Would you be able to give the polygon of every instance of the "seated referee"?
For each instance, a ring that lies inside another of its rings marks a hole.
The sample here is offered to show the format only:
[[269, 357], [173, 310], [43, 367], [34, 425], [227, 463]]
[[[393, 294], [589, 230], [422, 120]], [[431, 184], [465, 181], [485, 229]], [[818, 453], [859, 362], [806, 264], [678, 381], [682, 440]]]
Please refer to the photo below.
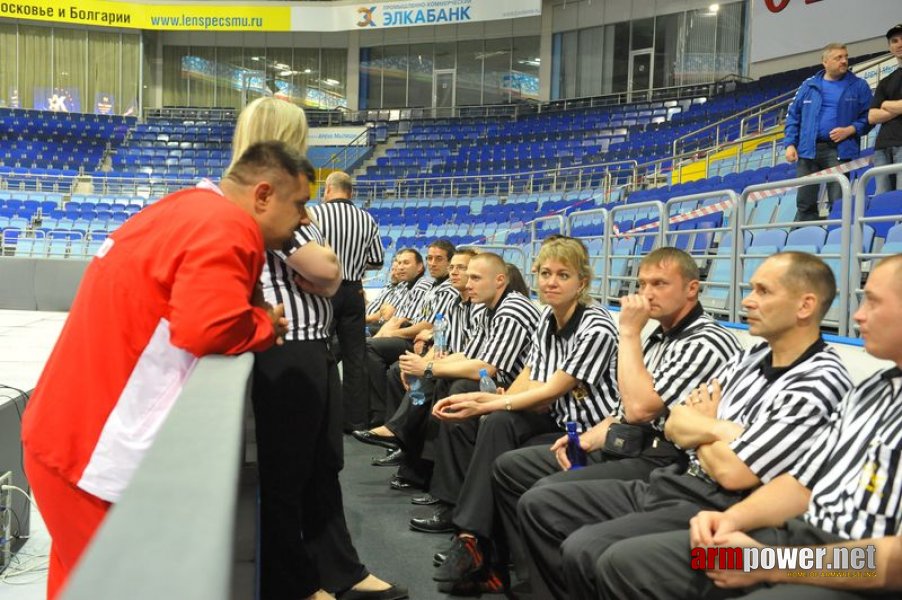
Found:
[[381, 324], [391, 316], [387, 314], [388, 308], [397, 304], [406, 288], [399, 275], [396, 259], [393, 259], [390, 267], [389, 280], [374, 299], [367, 303], [365, 311], [365, 320], [370, 331], [377, 331]]
[[447, 308], [458, 295], [448, 279], [448, 268], [455, 249], [449, 240], [442, 239], [432, 242], [427, 249], [426, 263], [431, 279], [422, 278], [410, 289], [390, 320], [386, 322], [374, 336], [366, 340], [367, 354], [367, 373], [369, 381], [369, 399], [370, 425], [382, 425], [387, 415], [387, 384], [390, 369], [403, 353], [413, 349], [413, 341], [420, 332], [431, 330], [437, 314], [447, 312]]
[[[896, 363], [894, 367], [877, 373], [863, 381], [844, 397], [829, 424], [813, 439], [808, 453], [788, 470], [724, 512], [702, 512], [692, 519], [688, 530], [636, 537], [613, 544], [599, 559], [596, 566], [600, 593], [594, 598], [627, 599], [694, 599], [716, 595], [762, 600], [898, 598], [902, 589], [902, 472], [899, 468], [902, 451], [902, 290], [902, 253], [883, 259], [871, 273], [865, 286], [863, 303], [854, 315], [869, 355]], [[867, 549], [876, 546], [876, 570], [869, 576], [839, 571], [811, 572], [800, 578], [796, 572], [772, 571], [691, 571], [687, 549], [699, 546], [765, 546], [823, 547], [830, 558], [834, 547]]]
[[[494, 497], [520, 580], [528, 577], [517, 520], [516, 509], [518, 500], [532, 486], [581, 479], [646, 479], [654, 469], [678, 462], [685, 467], [687, 459], [685, 454], [664, 438], [663, 427], [667, 411], [690, 391], [716, 374], [742, 349], [732, 332], [705, 314], [698, 300], [699, 272], [693, 257], [678, 249], [666, 246], [655, 250], [641, 259], [638, 275], [640, 293], [622, 298], [619, 319], [618, 370], [619, 405], [617, 418], [610, 416], [580, 436], [580, 442], [587, 455], [588, 466], [572, 471], [566, 455], [567, 436], [562, 437], [550, 448], [546, 445], [526, 447], [503, 454], [495, 461], [493, 472]], [[637, 447], [614, 452], [616, 441], [631, 432], [641, 441]], [[651, 318], [660, 324], [643, 344], [640, 333]], [[604, 451], [609, 427], [616, 422], [615, 433], [611, 437], [609, 450]]]
[[527, 547], [541, 576], [556, 598], [598, 598], [596, 562], [612, 543], [637, 535], [683, 529], [693, 516], [704, 509], [722, 510], [741, 500], [751, 490], [787, 472], [802, 459], [817, 434], [827, 426], [831, 414], [852, 383], [837, 353], [826, 345], [820, 334], [820, 322], [832, 303], [837, 288], [829, 266], [813, 255], [788, 251], [768, 258], [751, 277], [751, 291], [741, 302], [747, 311], [750, 333], [766, 340], [742, 352], [709, 385], [703, 384], [684, 399], [684, 404], [672, 407], [664, 432], [673, 443], [691, 452], [689, 470], [681, 470], [678, 465], [655, 470], [647, 482], [614, 480], [568, 482], [534, 488], [522, 496], [517, 510]]
[[[436, 480], [433, 493], [454, 506], [453, 525], [457, 533], [448, 555], [435, 574], [441, 591], [461, 594], [476, 591], [500, 591], [506, 575], [487, 565], [492, 554], [489, 541], [493, 536], [494, 524], [491, 472], [492, 461], [503, 452], [526, 444], [549, 441], [559, 436], [567, 422], [575, 422], [581, 432], [615, 413], [618, 403], [616, 379], [617, 336], [614, 321], [606, 309], [595, 304], [589, 293], [592, 272], [585, 246], [576, 239], [560, 238], [543, 244], [535, 261], [540, 298], [546, 304], [533, 335], [527, 364], [506, 394], [473, 393], [453, 396], [439, 401], [432, 412], [442, 421], [436, 460]], [[462, 574], [457, 568], [467, 562], [472, 567]]]

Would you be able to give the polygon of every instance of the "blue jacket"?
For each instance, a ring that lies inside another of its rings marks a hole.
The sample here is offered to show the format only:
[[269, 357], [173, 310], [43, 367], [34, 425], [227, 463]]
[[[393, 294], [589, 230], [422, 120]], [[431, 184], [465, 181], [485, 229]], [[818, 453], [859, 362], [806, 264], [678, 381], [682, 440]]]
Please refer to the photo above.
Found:
[[[800, 158], [815, 159], [817, 137], [822, 99], [822, 84], [825, 72], [822, 70], [802, 83], [789, 107], [785, 123], [785, 146], [795, 146]], [[848, 71], [844, 78], [850, 81], [841, 96], [837, 110], [837, 126], [855, 125], [856, 133], [838, 144], [837, 151], [839, 159], [853, 159], [858, 157], [860, 152], [860, 137], [866, 134], [871, 128], [868, 122], [868, 112], [872, 98], [872, 92], [867, 82]]]

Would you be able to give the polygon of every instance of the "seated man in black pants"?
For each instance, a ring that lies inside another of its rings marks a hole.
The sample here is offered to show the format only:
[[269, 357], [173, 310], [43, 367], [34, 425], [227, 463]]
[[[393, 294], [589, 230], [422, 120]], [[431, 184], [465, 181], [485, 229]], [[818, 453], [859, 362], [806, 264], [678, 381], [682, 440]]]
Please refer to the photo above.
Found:
[[[772, 480], [724, 512], [702, 512], [690, 520], [688, 529], [634, 537], [615, 543], [596, 561], [597, 598], [694, 600], [698, 598], [737, 597], [760, 600], [851, 600], [857, 598], [899, 598], [902, 590], [902, 540], [901, 534], [902, 471], [898, 470], [902, 446], [902, 369], [902, 255], [897, 254], [880, 262], [870, 275], [864, 289], [864, 301], [854, 316], [870, 356], [895, 362], [895, 367], [872, 374], [844, 397], [830, 422], [811, 443], [809, 453], [791, 465], [788, 472]], [[826, 562], [832, 562], [833, 548], [859, 549], [863, 556], [869, 547], [876, 548], [874, 572], [844, 572], [841, 566], [832, 563], [832, 571], [791, 571], [691, 570], [688, 549], [703, 546], [743, 547], [762, 546], [806, 546], [826, 553]]]
[[612, 543], [628, 537], [683, 528], [692, 516], [705, 508], [722, 510], [742, 499], [749, 491], [787, 471], [802, 458], [817, 434], [828, 425], [832, 412], [852, 383], [837, 353], [821, 339], [820, 322], [835, 297], [836, 285], [830, 268], [818, 258], [805, 253], [787, 252], [768, 257], [751, 278], [752, 291], [742, 300], [748, 315], [750, 333], [766, 340], [740, 353], [710, 385], [703, 384], [684, 399], [684, 404], [672, 407], [664, 429], [669, 440], [692, 453], [689, 469], [680, 469], [678, 465], [655, 470], [647, 480], [585, 480], [551, 484], [526, 491], [517, 506], [521, 530], [532, 560], [555, 598], [597, 599], [596, 561]]
[[[678, 462], [685, 464], [686, 455], [663, 438], [663, 424], [669, 410], [689, 392], [721, 371], [740, 350], [740, 344], [731, 332], [705, 314], [698, 301], [699, 271], [694, 259], [683, 251], [669, 246], [652, 251], [641, 260], [638, 275], [640, 294], [621, 299], [617, 376], [621, 404], [618, 418], [610, 417], [581, 436], [580, 443], [588, 454], [588, 466], [572, 471], [565, 451], [567, 437], [562, 437], [552, 446], [533, 446], [507, 452], [495, 461], [493, 477], [495, 499], [519, 579], [527, 579], [528, 573], [517, 524], [516, 507], [521, 496], [533, 486], [579, 479], [646, 479], [652, 470]], [[608, 429], [614, 422], [618, 431], [640, 431], [644, 443], [629, 456], [614, 454], [613, 437], [609, 451], [604, 452]], [[651, 318], [660, 324], [643, 344], [640, 333]]]
[[[446, 240], [437, 240], [428, 247], [426, 261], [431, 280], [420, 279], [408, 292], [390, 320], [385, 323], [373, 337], [367, 339], [367, 373], [369, 381], [369, 400], [370, 425], [378, 425], [384, 422], [387, 410], [386, 397], [387, 374], [390, 368], [405, 351], [412, 350], [414, 340], [418, 334], [432, 328], [432, 321], [437, 313], [444, 311], [457, 295], [448, 280], [448, 266], [454, 251], [453, 245]], [[405, 250], [403, 256], [410, 253]], [[399, 257], [399, 264], [404, 260]]]
[[[414, 376], [418, 377], [426, 402], [420, 405], [413, 405], [406, 393], [407, 383], [402, 380], [402, 370], [397, 363], [389, 370], [387, 386], [387, 405], [392, 416], [384, 425], [365, 431], [353, 432], [354, 437], [362, 442], [384, 447], [391, 451], [387, 456], [373, 459], [373, 466], [400, 466], [397, 477], [392, 479], [391, 485], [396, 489], [411, 487], [426, 488], [431, 474], [431, 461], [422, 461], [421, 456], [428, 420], [437, 385], [447, 395], [447, 390], [442, 379], [434, 377], [433, 365], [453, 355], [464, 352], [473, 328], [473, 321], [484, 309], [484, 305], [471, 303], [466, 288], [467, 280], [466, 269], [472, 257], [477, 254], [473, 249], [458, 249], [451, 260], [449, 268], [449, 280], [459, 296], [446, 308], [447, 312], [443, 316], [448, 326], [444, 351], [442, 355], [436, 356], [434, 345], [424, 354], [421, 347], [432, 343], [432, 331], [420, 332], [414, 343], [414, 353], [405, 353], [400, 360], [409, 373], [411, 365], [416, 365]], [[427, 366], [430, 375], [426, 377]]]
[[[540, 296], [546, 305], [533, 336], [527, 365], [506, 394], [475, 393], [452, 396], [437, 403], [433, 413], [442, 420], [437, 451], [433, 494], [443, 501], [439, 512], [430, 520], [412, 520], [411, 527], [435, 531], [443, 518], [448, 521], [447, 526], [458, 531], [448, 559], [439, 567], [435, 577], [440, 583], [440, 591], [463, 593], [475, 591], [500, 591], [503, 577], [486, 565], [487, 541], [493, 534], [491, 468], [493, 459], [506, 450], [559, 434], [572, 421], [581, 432], [616, 412], [618, 403], [616, 380], [617, 337], [614, 322], [607, 310], [595, 305], [589, 293], [592, 270], [585, 247], [577, 239], [560, 238], [543, 245], [535, 262]], [[457, 569], [466, 563], [469, 567], [462, 573]], [[452, 524], [449, 507], [454, 507]]]
[[[510, 289], [506, 265], [498, 255], [491, 253], [481, 253], [471, 258], [467, 268], [466, 292], [474, 306], [469, 326], [471, 333], [464, 351], [430, 363], [411, 353], [406, 354], [400, 361], [406, 374], [423, 377], [425, 381], [435, 379], [434, 398], [439, 399], [451, 394], [477, 390], [480, 370], [484, 369], [502, 386], [509, 385], [521, 371], [529, 350], [531, 334], [538, 320], [539, 311], [525, 296]], [[405, 435], [407, 444], [423, 447], [423, 426], [417, 426], [417, 421], [412, 420]], [[411, 456], [411, 461], [418, 457], [415, 451]], [[429, 478], [427, 469], [424, 478]], [[481, 305], [483, 310], [476, 312]]]

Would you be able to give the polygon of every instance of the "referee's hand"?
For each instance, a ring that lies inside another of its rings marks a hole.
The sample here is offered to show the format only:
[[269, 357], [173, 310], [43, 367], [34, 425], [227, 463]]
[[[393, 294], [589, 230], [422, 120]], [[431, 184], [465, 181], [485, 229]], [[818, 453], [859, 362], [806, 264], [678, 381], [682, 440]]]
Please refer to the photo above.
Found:
[[621, 299], [621, 308], [619, 318], [619, 327], [621, 334], [639, 335], [650, 318], [650, 308], [649, 301], [643, 296], [634, 294], [626, 296]]
[[284, 304], [279, 304], [267, 310], [268, 313], [273, 326], [275, 337], [275, 345], [284, 345], [284, 337], [288, 330], [288, 321], [284, 315]]

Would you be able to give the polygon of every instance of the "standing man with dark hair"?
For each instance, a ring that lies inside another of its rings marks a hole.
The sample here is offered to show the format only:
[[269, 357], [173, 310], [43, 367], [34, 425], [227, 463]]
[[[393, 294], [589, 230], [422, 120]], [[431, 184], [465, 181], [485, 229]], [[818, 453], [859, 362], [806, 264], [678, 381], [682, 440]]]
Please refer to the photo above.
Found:
[[[867, 113], [873, 96], [867, 83], [849, 71], [848, 52], [844, 44], [830, 43], [822, 51], [823, 70], [803, 82], [788, 110], [785, 125], [785, 153], [788, 163], [797, 162], [797, 175], [801, 177], [858, 158], [860, 151], [860, 138], [870, 130]], [[809, 185], [798, 188], [796, 221], [820, 220], [817, 202], [818, 185]], [[830, 208], [840, 193], [839, 184], [832, 183], [827, 185]]]
[[[882, 79], [877, 86], [868, 116], [870, 124], [882, 124], [875, 143], [874, 166], [879, 166], [902, 163], [902, 69], [898, 68], [902, 64], [902, 22], [888, 30], [886, 34], [890, 52], [897, 60], [897, 69], [890, 75]], [[902, 176], [898, 173], [891, 175], [885, 175], [876, 177], [876, 194], [892, 190], [902, 190]]]
[[362, 428], [367, 423], [365, 355], [365, 315], [366, 305], [362, 281], [366, 270], [381, 268], [384, 259], [378, 225], [370, 214], [352, 204], [353, 187], [350, 177], [344, 172], [336, 171], [326, 177], [323, 204], [313, 207], [311, 213], [326, 241], [338, 257], [342, 270], [342, 283], [331, 300], [333, 308], [333, 326], [339, 342], [342, 377], [343, 430], [347, 432]]

